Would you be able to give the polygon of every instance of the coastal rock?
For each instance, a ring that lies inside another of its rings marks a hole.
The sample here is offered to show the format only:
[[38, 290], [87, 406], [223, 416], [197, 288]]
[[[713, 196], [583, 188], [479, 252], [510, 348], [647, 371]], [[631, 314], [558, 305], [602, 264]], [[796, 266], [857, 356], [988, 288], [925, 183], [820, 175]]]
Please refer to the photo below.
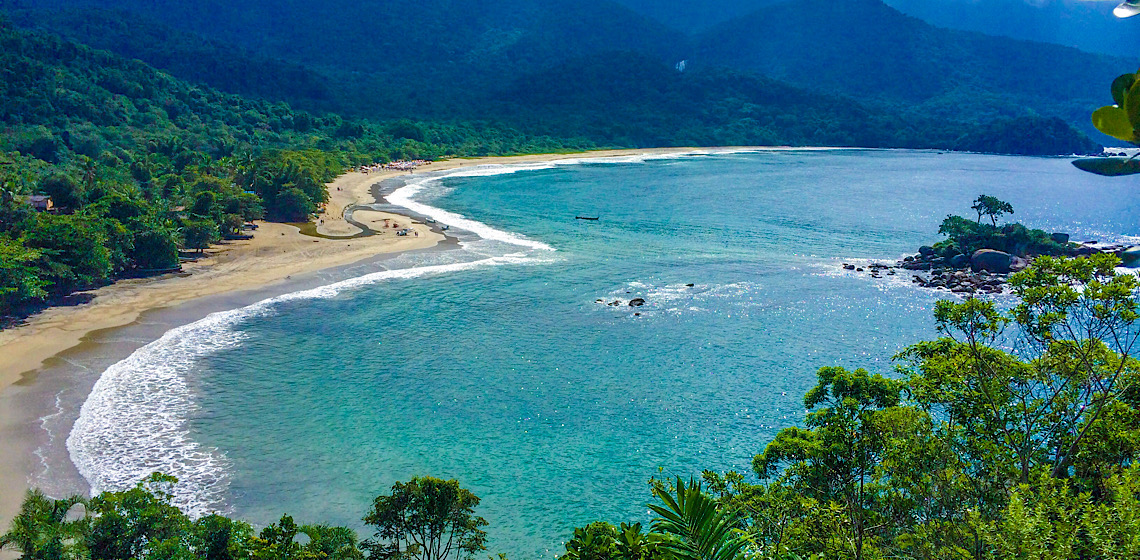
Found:
[[1011, 260], [1010, 269], [1011, 272], [1019, 272], [1025, 269], [1029, 266], [1029, 261], [1025, 258], [1017, 256], [1013, 256]]
[[1066, 233], [1052, 233], [1051, 238], [1054, 242], [1063, 245], [1068, 243], [1070, 239], [1070, 235]]
[[921, 246], [919, 249], [919, 254], [923, 256], [932, 256], [935, 252], [934, 248], [930, 246]]
[[1002, 274], [1009, 273], [1013, 261], [1013, 257], [1007, 253], [990, 249], [982, 249], [975, 252], [971, 258], [971, 267], [976, 272], [985, 271]]
[[952, 257], [949, 261], [949, 265], [954, 268], [964, 268], [970, 265], [970, 258], [963, 254], [959, 254]]
[[642, 298], [634, 298], [629, 301], [628, 305], [631, 307], [639, 307], [645, 304], [646, 300]]
[[846, 270], [855, 270], [856, 267], [852, 264], [844, 263], [842, 267]]
[[1120, 257], [1125, 267], [1135, 268], [1140, 267], [1140, 246], [1132, 246], [1120, 253]]

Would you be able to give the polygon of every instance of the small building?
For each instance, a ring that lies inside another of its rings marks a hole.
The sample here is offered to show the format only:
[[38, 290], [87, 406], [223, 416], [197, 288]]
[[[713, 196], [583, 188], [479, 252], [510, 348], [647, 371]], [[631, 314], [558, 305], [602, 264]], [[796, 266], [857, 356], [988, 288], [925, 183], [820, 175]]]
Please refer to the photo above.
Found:
[[50, 196], [46, 195], [32, 195], [24, 197], [24, 201], [35, 209], [36, 211], [45, 212], [53, 210], [54, 206]]

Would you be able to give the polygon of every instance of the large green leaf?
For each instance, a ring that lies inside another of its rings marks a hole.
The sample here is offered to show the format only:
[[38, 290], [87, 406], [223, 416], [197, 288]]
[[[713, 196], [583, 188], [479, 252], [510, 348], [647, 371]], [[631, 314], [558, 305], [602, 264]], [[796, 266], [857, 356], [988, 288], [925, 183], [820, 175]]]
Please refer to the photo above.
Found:
[[1111, 89], [1112, 97], [1116, 106], [1124, 106], [1125, 95], [1132, 86], [1136, 79], [1136, 74], [1129, 73], [1118, 77], [1112, 82]]
[[[1092, 114], [1092, 122], [1099, 131], [1120, 140], [1131, 142], [1136, 140], [1133, 125], [1125, 109], [1115, 106], [1107, 106], [1099, 108]], [[1140, 93], [1135, 97], [1140, 102]]]
[[1140, 81], [1134, 81], [1125, 94], [1123, 108], [1125, 111], [1128, 119], [1134, 129], [1140, 124]]
[[1074, 166], [1084, 171], [1105, 176], [1120, 176], [1136, 174], [1140, 173], [1140, 160], [1120, 158], [1088, 158], [1086, 159], [1079, 159], [1072, 162]]

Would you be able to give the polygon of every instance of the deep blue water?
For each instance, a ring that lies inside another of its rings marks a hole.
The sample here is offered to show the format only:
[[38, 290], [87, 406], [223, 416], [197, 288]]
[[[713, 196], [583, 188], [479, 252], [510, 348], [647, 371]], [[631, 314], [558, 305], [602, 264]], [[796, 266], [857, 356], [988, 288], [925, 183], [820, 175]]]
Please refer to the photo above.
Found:
[[[1017, 221], [1080, 238], [1113, 239], [1140, 235], [1138, 182], [1082, 175], [1065, 160], [891, 151], [792, 151], [556, 166], [482, 177], [453, 177], [427, 183], [414, 199], [553, 247], [555, 252], [467, 238], [466, 249], [402, 257], [402, 264], [440, 266], [440, 272], [387, 279], [327, 294], [278, 302], [208, 331], [220, 341], [201, 352], [183, 344], [177, 352], [191, 356], [174, 374], [187, 402], [175, 409], [180, 438], [153, 444], [148, 464], [92, 467], [97, 472], [163, 467], [190, 477], [238, 515], [265, 524], [287, 511], [300, 520], [358, 525], [373, 496], [416, 474], [458, 479], [483, 499], [478, 511], [489, 520], [490, 553], [506, 552], [512, 559], [556, 557], [573, 528], [592, 520], [645, 520], [649, 476], [697, 474], [701, 469], [750, 471], [750, 461], [776, 432], [802, 418], [802, 397], [820, 366], [866, 367], [889, 375], [894, 352], [934, 334], [929, 310], [941, 294], [912, 287], [904, 275], [877, 280], [841, 270], [840, 263], [894, 259], [937, 240], [937, 225], [949, 212], [970, 215], [970, 201], [983, 192], [1012, 202]], [[124, 380], [154, 365], [141, 358], [122, 368]], [[453, 266], [512, 253], [507, 264]], [[598, 304], [635, 297], [648, 300], [643, 308]], [[596, 222], [574, 220], [575, 215], [600, 216]], [[162, 452], [161, 444], [190, 448]]]

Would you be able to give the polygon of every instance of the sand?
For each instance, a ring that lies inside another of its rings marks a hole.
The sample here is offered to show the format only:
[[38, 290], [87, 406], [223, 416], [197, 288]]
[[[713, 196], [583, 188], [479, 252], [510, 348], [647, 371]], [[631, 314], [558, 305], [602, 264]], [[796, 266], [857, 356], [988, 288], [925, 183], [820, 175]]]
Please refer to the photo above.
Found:
[[[432, 247], [444, 239], [444, 235], [405, 216], [367, 210], [354, 211], [354, 220], [380, 233], [374, 235], [345, 239], [320, 238], [301, 234], [297, 227], [285, 224], [261, 222], [252, 240], [230, 241], [207, 250], [201, 258], [184, 266], [184, 273], [153, 278], [124, 280], [93, 291], [91, 302], [75, 306], [50, 308], [28, 319], [25, 324], [0, 331], [0, 393], [22, 379], [34, 381], [34, 374], [47, 359], [80, 345], [91, 332], [131, 325], [146, 311], [186, 304], [196, 299], [226, 293], [265, 288], [287, 281], [292, 276], [350, 264], [382, 254]], [[31, 426], [17, 425], [9, 411], [0, 411], [0, 527], [6, 529], [26, 491], [31, 449], [26, 449]], [[344, 220], [345, 211], [354, 205], [374, 203], [370, 187], [381, 181], [407, 172], [386, 171], [367, 174], [355, 172], [346, 173], [327, 186], [331, 197], [319, 219], [316, 230], [321, 236], [350, 237], [363, 231]], [[576, 157], [602, 157], [685, 152], [694, 148], [598, 151], [581, 154], [560, 154], [444, 160], [419, 168], [418, 172], [446, 170], [476, 165], [543, 162]], [[395, 230], [412, 227], [418, 235], [396, 236]], [[385, 228], [385, 222], [399, 226]]]

